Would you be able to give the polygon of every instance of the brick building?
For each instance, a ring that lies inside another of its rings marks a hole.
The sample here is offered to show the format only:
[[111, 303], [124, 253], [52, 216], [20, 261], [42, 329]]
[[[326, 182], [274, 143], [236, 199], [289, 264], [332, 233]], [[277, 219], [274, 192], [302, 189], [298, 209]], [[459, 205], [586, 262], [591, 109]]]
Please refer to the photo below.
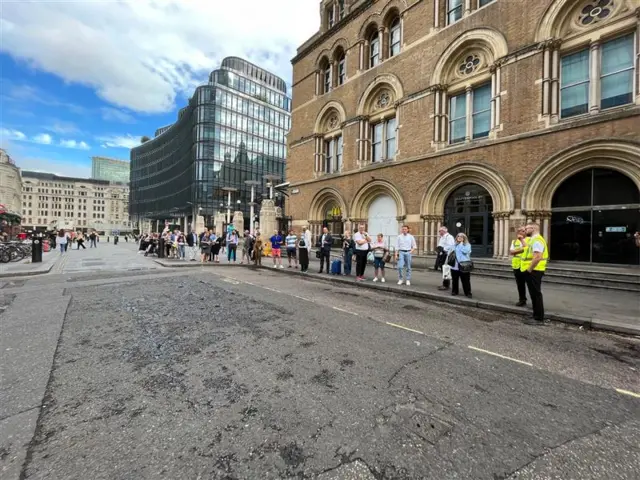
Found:
[[293, 62], [293, 98], [287, 174], [291, 194], [288, 208], [296, 227], [309, 223], [316, 234], [324, 223], [336, 234], [365, 222], [368, 231], [393, 237], [404, 222], [419, 236], [421, 251], [435, 251], [438, 228], [444, 224], [453, 232], [464, 231], [472, 240], [474, 255], [506, 258], [515, 227], [530, 219], [539, 222], [550, 243], [551, 259], [608, 263], [638, 264], [638, 249], [633, 247], [632, 233], [640, 228], [640, 10], [637, 0], [541, 0], [534, 2], [507, 0], [322, 0], [320, 30], [300, 47]]

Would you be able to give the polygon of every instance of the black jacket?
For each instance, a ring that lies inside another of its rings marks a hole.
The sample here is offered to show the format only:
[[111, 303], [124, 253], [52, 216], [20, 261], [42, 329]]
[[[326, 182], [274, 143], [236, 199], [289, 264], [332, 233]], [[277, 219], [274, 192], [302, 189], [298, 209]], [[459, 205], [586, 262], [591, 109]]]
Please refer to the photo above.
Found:
[[333, 241], [333, 238], [330, 233], [327, 233], [323, 243], [322, 241], [323, 237], [325, 234], [324, 233], [320, 235], [320, 245], [321, 251], [326, 252], [330, 252]]

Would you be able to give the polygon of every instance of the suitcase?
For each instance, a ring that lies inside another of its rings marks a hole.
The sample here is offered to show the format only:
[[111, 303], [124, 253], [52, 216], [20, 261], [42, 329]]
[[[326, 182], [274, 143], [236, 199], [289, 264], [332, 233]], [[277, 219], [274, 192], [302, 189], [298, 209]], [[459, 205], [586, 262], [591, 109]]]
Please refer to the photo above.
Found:
[[334, 275], [340, 275], [342, 271], [342, 261], [338, 259], [332, 261], [331, 266], [331, 274]]

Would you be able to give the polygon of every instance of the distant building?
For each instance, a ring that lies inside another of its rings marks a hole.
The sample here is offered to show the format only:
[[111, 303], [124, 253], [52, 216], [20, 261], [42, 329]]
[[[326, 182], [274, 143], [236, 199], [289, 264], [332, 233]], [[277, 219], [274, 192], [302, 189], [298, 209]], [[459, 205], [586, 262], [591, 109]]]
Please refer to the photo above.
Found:
[[53, 229], [61, 225], [70, 230], [86, 231], [94, 229], [109, 235], [114, 229], [123, 233], [132, 231], [134, 226], [130, 223], [128, 212], [129, 188], [127, 183], [110, 182], [105, 180], [65, 177], [47, 173], [28, 171], [23, 171], [22, 204], [22, 227], [28, 230], [42, 230]]
[[155, 137], [131, 150], [131, 194], [130, 213], [132, 218], [153, 220], [161, 225], [166, 221], [179, 221], [183, 227], [192, 222], [196, 214], [204, 216], [207, 225], [212, 225], [215, 214], [227, 210], [228, 195], [223, 188], [233, 188], [230, 210], [244, 212], [245, 225], [249, 225], [251, 188], [245, 181], [258, 181], [255, 200], [259, 203], [268, 191], [264, 177], [269, 174], [284, 180], [286, 152], [286, 135], [290, 126], [290, 102], [284, 80], [240, 58], [231, 57], [223, 59], [221, 67], [210, 74], [209, 83], [198, 87], [186, 106], [179, 110], [176, 123], [157, 129]]
[[92, 157], [92, 179], [124, 183], [129, 183], [130, 169], [130, 165], [128, 161], [104, 157]]
[[0, 148], [0, 205], [4, 205], [4, 210], [8, 212], [20, 213], [22, 209], [22, 181], [20, 171], [6, 151]]

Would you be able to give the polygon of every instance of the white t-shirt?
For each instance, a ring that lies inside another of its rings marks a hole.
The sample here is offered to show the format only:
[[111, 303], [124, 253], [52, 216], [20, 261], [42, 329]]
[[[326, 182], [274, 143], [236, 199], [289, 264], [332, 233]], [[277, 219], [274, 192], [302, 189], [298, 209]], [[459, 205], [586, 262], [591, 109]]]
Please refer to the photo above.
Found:
[[59, 244], [66, 244], [68, 240], [66, 236], [61, 237], [59, 236], [56, 237], [56, 242]]
[[[358, 232], [354, 234], [353, 239], [356, 245], [356, 250], [365, 250], [365, 251], [369, 249], [369, 245], [366, 241], [366, 235], [362, 234]], [[365, 239], [365, 243], [361, 244], [357, 243]]]

